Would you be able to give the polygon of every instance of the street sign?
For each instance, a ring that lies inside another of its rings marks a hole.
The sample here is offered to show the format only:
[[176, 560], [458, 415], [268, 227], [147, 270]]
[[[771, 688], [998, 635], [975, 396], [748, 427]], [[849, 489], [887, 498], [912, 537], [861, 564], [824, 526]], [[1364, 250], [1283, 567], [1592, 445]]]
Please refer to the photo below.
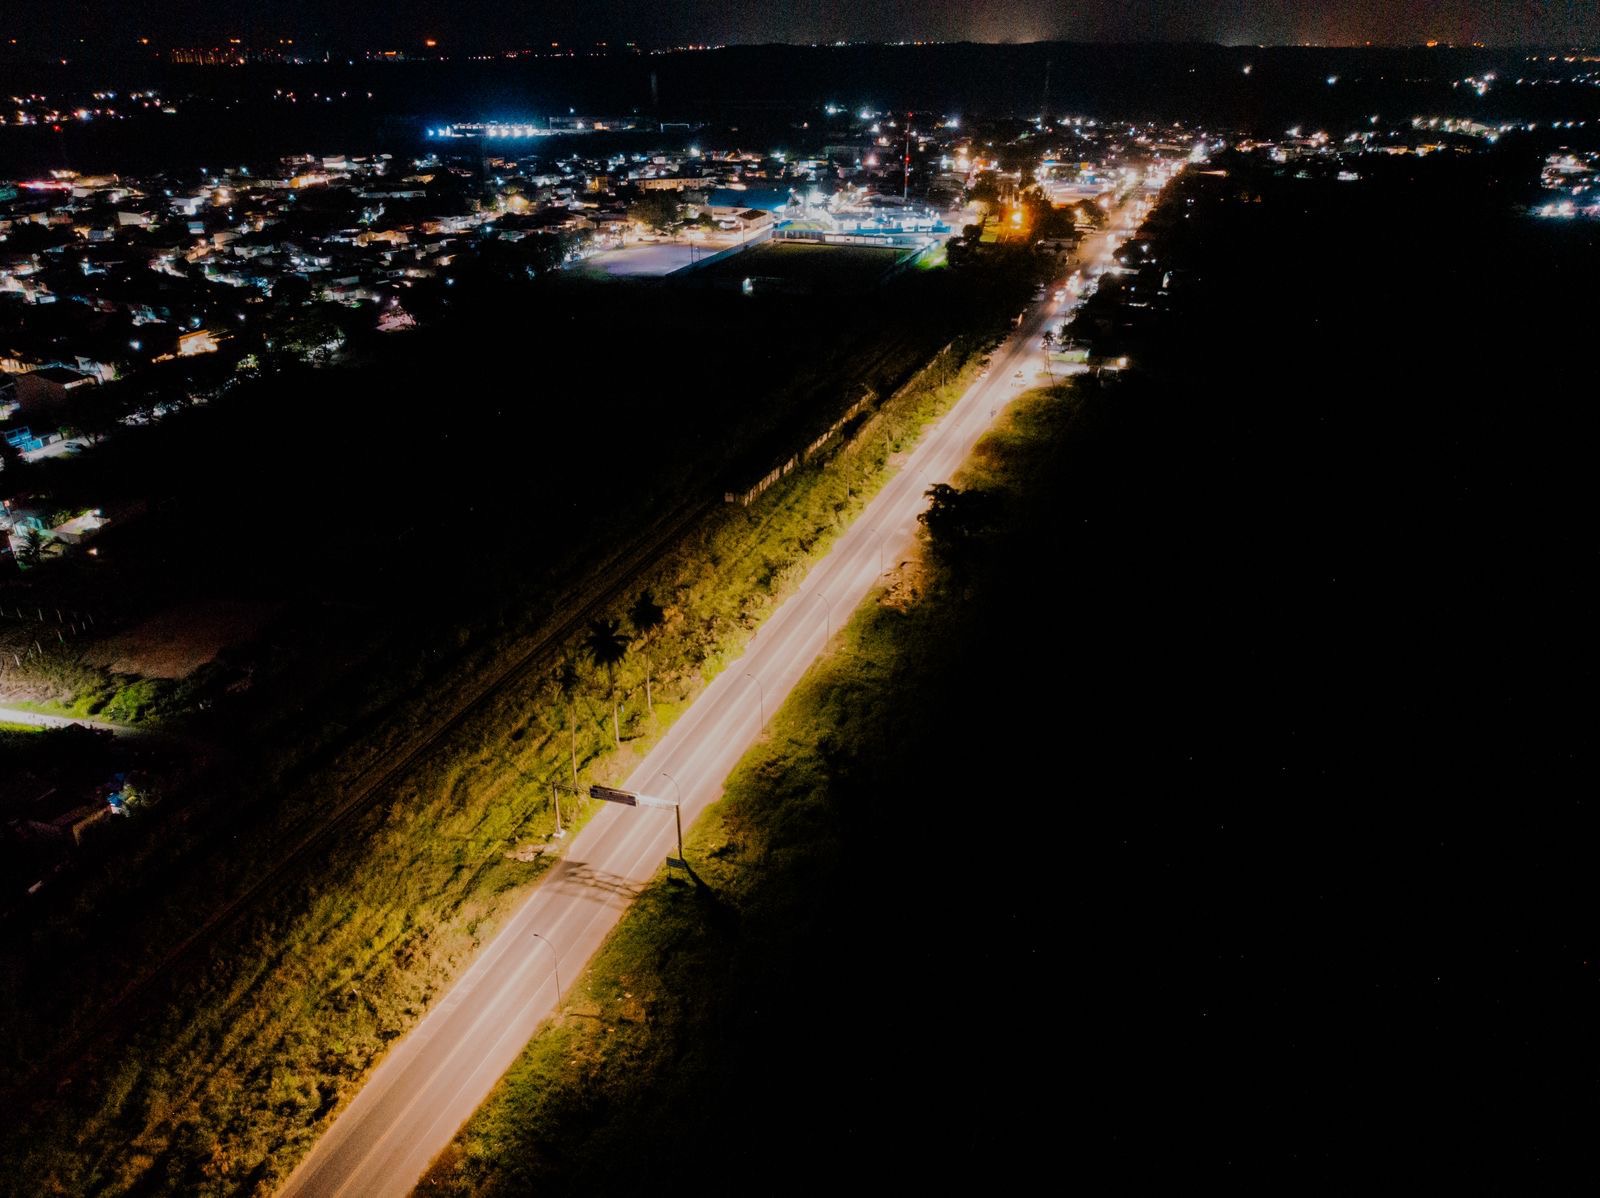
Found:
[[631, 792], [619, 789], [597, 785], [590, 785], [589, 792], [591, 798], [632, 806], [638, 806], [638, 796]]

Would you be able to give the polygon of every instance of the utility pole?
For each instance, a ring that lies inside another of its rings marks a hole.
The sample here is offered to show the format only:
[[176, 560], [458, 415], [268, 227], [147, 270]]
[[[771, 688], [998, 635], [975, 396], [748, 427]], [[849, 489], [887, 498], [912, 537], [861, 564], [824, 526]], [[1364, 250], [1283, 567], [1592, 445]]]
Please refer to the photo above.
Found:
[[560, 1006], [562, 999], [559, 972], [559, 957], [553, 945], [543, 934], [530, 930], [529, 934], [544, 943], [551, 952], [554, 978], [557, 995], [557, 1006]]
[[764, 709], [764, 686], [759, 678], [752, 673], [747, 671], [743, 675], [756, 683], [758, 690], [758, 698], [761, 730], [765, 730], [766, 723]]
[[903, 160], [903, 181], [902, 200], [908, 200], [909, 192], [909, 177], [911, 161], [911, 151], [910, 147], [912, 114], [907, 112]]

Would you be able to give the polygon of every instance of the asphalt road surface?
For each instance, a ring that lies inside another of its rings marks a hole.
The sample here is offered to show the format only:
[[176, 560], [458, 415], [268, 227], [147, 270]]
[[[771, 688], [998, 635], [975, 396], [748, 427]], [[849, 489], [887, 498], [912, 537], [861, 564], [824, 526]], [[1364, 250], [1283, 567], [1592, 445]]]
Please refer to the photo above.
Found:
[[[408, 1193], [558, 1005], [558, 989], [576, 981], [632, 899], [675, 849], [673, 811], [606, 804], [571, 843], [566, 854], [420, 1024], [397, 1044], [287, 1182], [283, 1195], [397, 1198]], [[680, 803], [685, 827], [721, 794], [725, 779], [832, 636], [911, 542], [928, 487], [951, 478], [1000, 408], [1045, 374], [1040, 334], [1068, 311], [1070, 296], [1062, 303], [1049, 298], [1029, 310], [1018, 330], [993, 355], [989, 369], [911, 451], [895, 475], [755, 635], [744, 654], [712, 682], [624, 784], [625, 789]], [[1110, 233], [1086, 239], [1067, 268], [1095, 275], [1115, 244]]]

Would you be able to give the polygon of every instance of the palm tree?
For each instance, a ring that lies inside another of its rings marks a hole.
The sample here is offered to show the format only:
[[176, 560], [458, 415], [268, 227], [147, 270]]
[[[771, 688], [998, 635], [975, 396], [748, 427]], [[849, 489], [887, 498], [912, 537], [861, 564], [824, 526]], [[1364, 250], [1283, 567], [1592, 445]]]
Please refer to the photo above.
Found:
[[570, 657], [564, 657], [557, 671], [555, 681], [567, 712], [570, 737], [570, 755], [572, 786], [575, 792], [578, 786], [577, 771], [576, 721], [576, 702], [581, 680], [575, 661]]
[[590, 622], [588, 635], [585, 640], [585, 649], [596, 666], [606, 670], [609, 684], [609, 692], [613, 710], [613, 729], [615, 746], [620, 747], [620, 730], [619, 705], [616, 682], [618, 668], [626, 656], [629, 647], [627, 638], [622, 631], [621, 621], [614, 619], [595, 619]]
[[31, 527], [24, 532], [21, 546], [17, 553], [17, 559], [23, 566], [36, 567], [42, 562], [45, 550], [49, 542], [45, 534], [39, 528]]
[[647, 590], [642, 592], [630, 610], [629, 619], [636, 633], [643, 641], [645, 650], [647, 711], [653, 715], [653, 701], [651, 687], [652, 664], [649, 649], [655, 635], [664, 622], [664, 609], [654, 601], [652, 593]]
[[1055, 346], [1056, 338], [1052, 330], [1046, 329], [1042, 335], [1041, 340], [1044, 351], [1047, 372], [1053, 380], [1052, 352]]

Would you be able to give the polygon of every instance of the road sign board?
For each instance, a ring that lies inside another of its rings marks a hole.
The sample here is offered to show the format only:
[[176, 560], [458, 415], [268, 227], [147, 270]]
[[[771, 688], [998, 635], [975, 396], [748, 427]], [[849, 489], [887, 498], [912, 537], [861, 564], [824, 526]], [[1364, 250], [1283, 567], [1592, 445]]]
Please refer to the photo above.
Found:
[[589, 789], [590, 797], [601, 800], [632, 806], [637, 806], [637, 797], [634, 793], [619, 789], [597, 785], [591, 785]]

